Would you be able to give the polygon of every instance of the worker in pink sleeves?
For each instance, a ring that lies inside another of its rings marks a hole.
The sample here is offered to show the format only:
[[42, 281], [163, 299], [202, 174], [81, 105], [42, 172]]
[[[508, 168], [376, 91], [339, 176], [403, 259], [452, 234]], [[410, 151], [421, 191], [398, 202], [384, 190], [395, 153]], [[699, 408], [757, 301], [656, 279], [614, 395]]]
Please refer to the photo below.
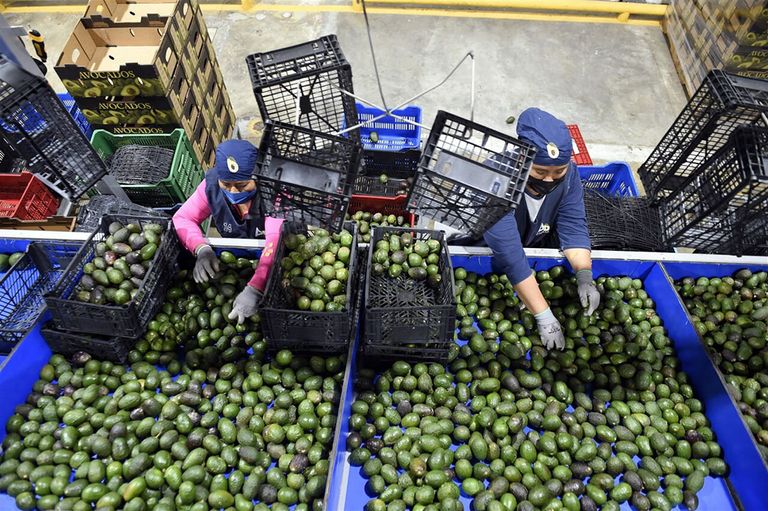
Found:
[[243, 323], [245, 319], [255, 313], [262, 298], [270, 268], [273, 263], [282, 223], [282, 219], [264, 218], [260, 210], [255, 181], [253, 177], [259, 152], [251, 143], [243, 140], [226, 140], [217, 147], [214, 166], [206, 172], [206, 176], [192, 195], [173, 216], [173, 221], [178, 237], [185, 248], [195, 254], [197, 260], [193, 272], [193, 279], [200, 284], [206, 282], [219, 271], [219, 262], [212, 248], [204, 236], [200, 226], [208, 217], [212, 218], [219, 233], [224, 237], [253, 239], [262, 229], [265, 233], [266, 243], [257, 268], [247, 286], [235, 299], [229, 319]]

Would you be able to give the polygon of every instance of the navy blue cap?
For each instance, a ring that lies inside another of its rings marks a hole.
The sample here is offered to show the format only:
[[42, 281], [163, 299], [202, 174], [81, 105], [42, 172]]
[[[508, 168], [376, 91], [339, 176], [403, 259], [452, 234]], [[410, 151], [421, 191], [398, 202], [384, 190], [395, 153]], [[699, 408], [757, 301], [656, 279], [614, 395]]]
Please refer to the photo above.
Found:
[[572, 153], [572, 139], [566, 124], [549, 113], [537, 108], [527, 108], [519, 117], [517, 125], [517, 133], [519, 138], [534, 145], [537, 149], [533, 160], [535, 164], [547, 166], [562, 166], [570, 161]]
[[214, 167], [209, 171], [216, 172], [218, 179], [222, 181], [243, 181], [253, 179], [258, 156], [258, 150], [254, 145], [245, 140], [232, 139], [221, 142], [216, 149]]

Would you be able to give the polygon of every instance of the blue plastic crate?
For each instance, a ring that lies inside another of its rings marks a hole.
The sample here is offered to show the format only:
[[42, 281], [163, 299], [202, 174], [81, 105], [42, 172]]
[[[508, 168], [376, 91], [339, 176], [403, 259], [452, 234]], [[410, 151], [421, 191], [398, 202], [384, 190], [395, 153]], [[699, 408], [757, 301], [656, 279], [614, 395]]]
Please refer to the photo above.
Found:
[[[396, 152], [420, 148], [421, 127], [398, 119], [392, 116], [388, 115], [359, 128], [361, 141], [365, 150]], [[377, 108], [364, 105], [360, 103], [356, 103], [358, 119], [361, 123], [381, 115], [385, 112]], [[422, 113], [421, 108], [416, 106], [407, 106], [407, 107], [393, 111], [394, 114], [417, 123], [421, 123]], [[378, 136], [377, 143], [372, 142], [370, 136], [371, 132], [376, 132]]]
[[84, 115], [80, 110], [72, 96], [63, 92], [63, 94], [58, 94], [59, 98], [80, 129], [90, 141], [93, 131], [89, 123], [86, 119]]
[[639, 197], [639, 191], [634, 179], [631, 168], [627, 163], [621, 162], [614, 162], [601, 166], [577, 166], [584, 188], [598, 191], [608, 196]]
[[35, 134], [46, 128], [46, 121], [29, 101], [16, 112], [15, 119], [18, 124], [14, 123], [6, 122], [6, 120], [0, 120], [0, 128], [7, 133], [18, 133], [20, 128], [29, 135]]
[[0, 278], [0, 353], [8, 354], [21, 339], [32, 329], [45, 308], [43, 295], [52, 290], [61, 277], [65, 269], [80, 247], [80, 243], [70, 242], [36, 242], [29, 245], [23, 257]]

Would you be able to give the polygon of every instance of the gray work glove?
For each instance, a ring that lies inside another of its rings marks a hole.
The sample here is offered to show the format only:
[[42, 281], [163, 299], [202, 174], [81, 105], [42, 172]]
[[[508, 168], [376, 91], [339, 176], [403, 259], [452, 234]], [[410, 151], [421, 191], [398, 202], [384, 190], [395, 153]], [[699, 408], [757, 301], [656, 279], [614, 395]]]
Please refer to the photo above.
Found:
[[196, 251], [196, 263], [193, 272], [193, 278], [196, 283], [200, 284], [205, 283], [219, 271], [219, 262], [212, 248], [208, 245], [203, 245]]
[[594, 311], [598, 308], [601, 298], [593, 279], [593, 274], [591, 270], [584, 269], [576, 272], [576, 277], [578, 288], [578, 294], [582, 306], [587, 309], [586, 314], [588, 316], [592, 315]]
[[232, 310], [228, 316], [230, 321], [237, 319], [238, 323], [241, 324], [249, 317], [257, 312], [258, 306], [262, 299], [263, 293], [259, 290], [247, 284], [243, 290], [235, 299]]
[[562, 350], [565, 345], [565, 338], [560, 324], [549, 307], [534, 316], [537, 322], [538, 330], [543, 344], [548, 349], [556, 348]]

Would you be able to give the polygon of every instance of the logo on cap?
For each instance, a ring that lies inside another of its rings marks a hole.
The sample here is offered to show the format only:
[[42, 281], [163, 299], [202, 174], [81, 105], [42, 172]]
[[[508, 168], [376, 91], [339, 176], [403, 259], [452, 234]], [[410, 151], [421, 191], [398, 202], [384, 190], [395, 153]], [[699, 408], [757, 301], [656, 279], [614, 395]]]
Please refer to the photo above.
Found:
[[238, 172], [239, 170], [239, 166], [237, 162], [233, 156], [229, 156], [227, 159], [227, 166], [229, 171], [234, 174]]
[[560, 153], [559, 149], [553, 142], [549, 142], [546, 147], [547, 149], [548, 154], [550, 158], [554, 159], [558, 158]]

